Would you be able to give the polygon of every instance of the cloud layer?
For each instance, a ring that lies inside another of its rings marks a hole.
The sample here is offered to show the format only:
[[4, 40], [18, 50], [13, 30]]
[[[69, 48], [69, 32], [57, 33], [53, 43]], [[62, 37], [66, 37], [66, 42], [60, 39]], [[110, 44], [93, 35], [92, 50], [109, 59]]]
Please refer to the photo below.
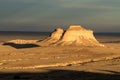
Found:
[[[115, 32], [119, 32], [120, 30], [120, 22], [119, 24], [120, 18], [119, 19], [120, 9], [120, 0], [0, 0], [0, 30], [26, 30], [43, 31], [48, 31], [52, 29], [56, 26], [64, 26], [62, 27], [72, 24], [80, 24], [92, 29], [94, 29], [97, 33], [97, 31], [102, 32], [100, 31]], [[110, 29], [113, 28], [115, 29]]]

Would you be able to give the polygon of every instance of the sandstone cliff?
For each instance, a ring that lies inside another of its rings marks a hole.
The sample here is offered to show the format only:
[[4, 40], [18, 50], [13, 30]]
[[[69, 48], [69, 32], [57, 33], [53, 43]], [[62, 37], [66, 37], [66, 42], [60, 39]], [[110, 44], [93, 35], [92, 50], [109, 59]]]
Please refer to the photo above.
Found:
[[63, 46], [68, 45], [83, 46], [105, 46], [101, 44], [95, 39], [95, 38], [93, 34], [93, 31], [91, 30], [86, 29], [79, 25], [72, 25], [65, 31], [64, 31], [61, 29], [60, 28], [56, 30], [56, 31], [52, 33], [51, 37], [43, 41], [42, 40], [43, 46], [46, 45], [44, 46], [55, 45], [59, 45]]
[[95, 38], [93, 34], [93, 31], [88, 29], [86, 29], [79, 25], [72, 25], [65, 31], [62, 29], [61, 28], [57, 28], [51, 35], [51, 36], [44, 40], [39, 42], [39, 40], [20, 40], [22, 39], [12, 40], [5, 43], [23, 44], [36, 44], [42, 46], [71, 46], [69, 45], [76, 46], [105, 46], [101, 44], [95, 39]]
[[51, 36], [44, 40], [40, 42], [40, 45], [43, 46], [48, 46], [53, 44], [57, 42], [62, 38], [64, 30], [60, 28], [59, 28], [55, 29], [55, 30], [51, 35]]

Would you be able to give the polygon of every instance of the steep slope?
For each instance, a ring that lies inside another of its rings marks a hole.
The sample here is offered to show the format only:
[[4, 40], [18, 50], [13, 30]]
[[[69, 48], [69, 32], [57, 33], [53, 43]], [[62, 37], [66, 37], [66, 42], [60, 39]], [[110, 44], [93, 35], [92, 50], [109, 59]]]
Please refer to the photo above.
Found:
[[86, 29], [79, 25], [73, 25], [69, 27], [64, 34], [62, 40], [55, 44], [58, 45], [69, 45], [84, 46], [104, 46], [98, 42], [95, 38], [93, 34], [93, 31], [91, 30]]

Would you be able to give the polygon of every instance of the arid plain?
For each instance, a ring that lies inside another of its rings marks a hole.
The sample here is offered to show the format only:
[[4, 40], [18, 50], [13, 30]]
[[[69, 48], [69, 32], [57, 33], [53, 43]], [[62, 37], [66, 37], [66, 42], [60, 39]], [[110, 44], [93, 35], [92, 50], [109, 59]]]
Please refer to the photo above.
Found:
[[[104, 47], [98, 46], [82, 46], [68, 45], [62, 46], [64, 45], [54, 46], [41, 46], [41, 42], [37, 41], [39, 40], [33, 40], [34, 45], [32, 44], [26, 44], [22, 45], [14, 44], [9, 44], [1, 41], [0, 48], [0, 80], [12, 80], [16, 79], [23, 80], [109, 80], [118, 80], [120, 79], [119, 74], [120, 76], [120, 37], [114, 37], [103, 36], [105, 37], [100, 36], [96, 36], [96, 38], [100, 43], [104, 45]], [[40, 40], [44, 39], [42, 36]]]

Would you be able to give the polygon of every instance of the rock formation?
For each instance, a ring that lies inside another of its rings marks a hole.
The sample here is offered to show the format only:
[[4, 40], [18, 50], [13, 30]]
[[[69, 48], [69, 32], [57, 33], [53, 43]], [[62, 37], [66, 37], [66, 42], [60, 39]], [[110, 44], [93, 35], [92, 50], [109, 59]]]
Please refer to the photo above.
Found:
[[39, 45], [35, 44], [39, 41], [37, 40], [27, 40], [18, 39], [9, 41], [3, 43], [2, 45], [8, 45], [13, 47], [17, 49], [28, 48], [39, 47]]
[[64, 29], [58, 28], [51, 34], [51, 36], [50, 37], [40, 42], [40, 45], [45, 46], [47, 46], [55, 43], [59, 41], [62, 37], [64, 31], [62, 30]]
[[83, 46], [105, 46], [101, 44], [95, 39], [95, 38], [93, 34], [93, 31], [91, 30], [86, 29], [79, 25], [74, 25], [70, 26], [65, 32], [63, 30], [59, 28], [54, 32], [52, 33], [51, 37], [41, 42], [45, 44], [42, 44], [46, 46], [53, 45], [59, 45], [63, 46], [68, 45]]
[[42, 41], [34, 40], [22, 40], [20, 39], [12, 40], [5, 43], [21, 44], [36, 44], [42, 46], [67, 46], [71, 45], [76, 46], [105, 46], [101, 44], [95, 39], [95, 38], [93, 34], [93, 31], [91, 30], [86, 29], [79, 25], [71, 25], [66, 31], [62, 30], [64, 29], [58, 28], [51, 34], [51, 36], [46, 39]]
[[20, 44], [32, 44], [37, 42], [39, 40], [28, 40], [16, 39], [17, 40], [13, 40], [5, 42], [5, 43], [9, 43]]
[[88, 30], [78, 25], [73, 26], [75, 25], [71, 26], [66, 30], [66, 31], [61, 41], [56, 44], [60, 43], [58, 44], [63, 45], [70, 45], [85, 46], [102, 46], [95, 38], [93, 34], [93, 31], [92, 30]]

